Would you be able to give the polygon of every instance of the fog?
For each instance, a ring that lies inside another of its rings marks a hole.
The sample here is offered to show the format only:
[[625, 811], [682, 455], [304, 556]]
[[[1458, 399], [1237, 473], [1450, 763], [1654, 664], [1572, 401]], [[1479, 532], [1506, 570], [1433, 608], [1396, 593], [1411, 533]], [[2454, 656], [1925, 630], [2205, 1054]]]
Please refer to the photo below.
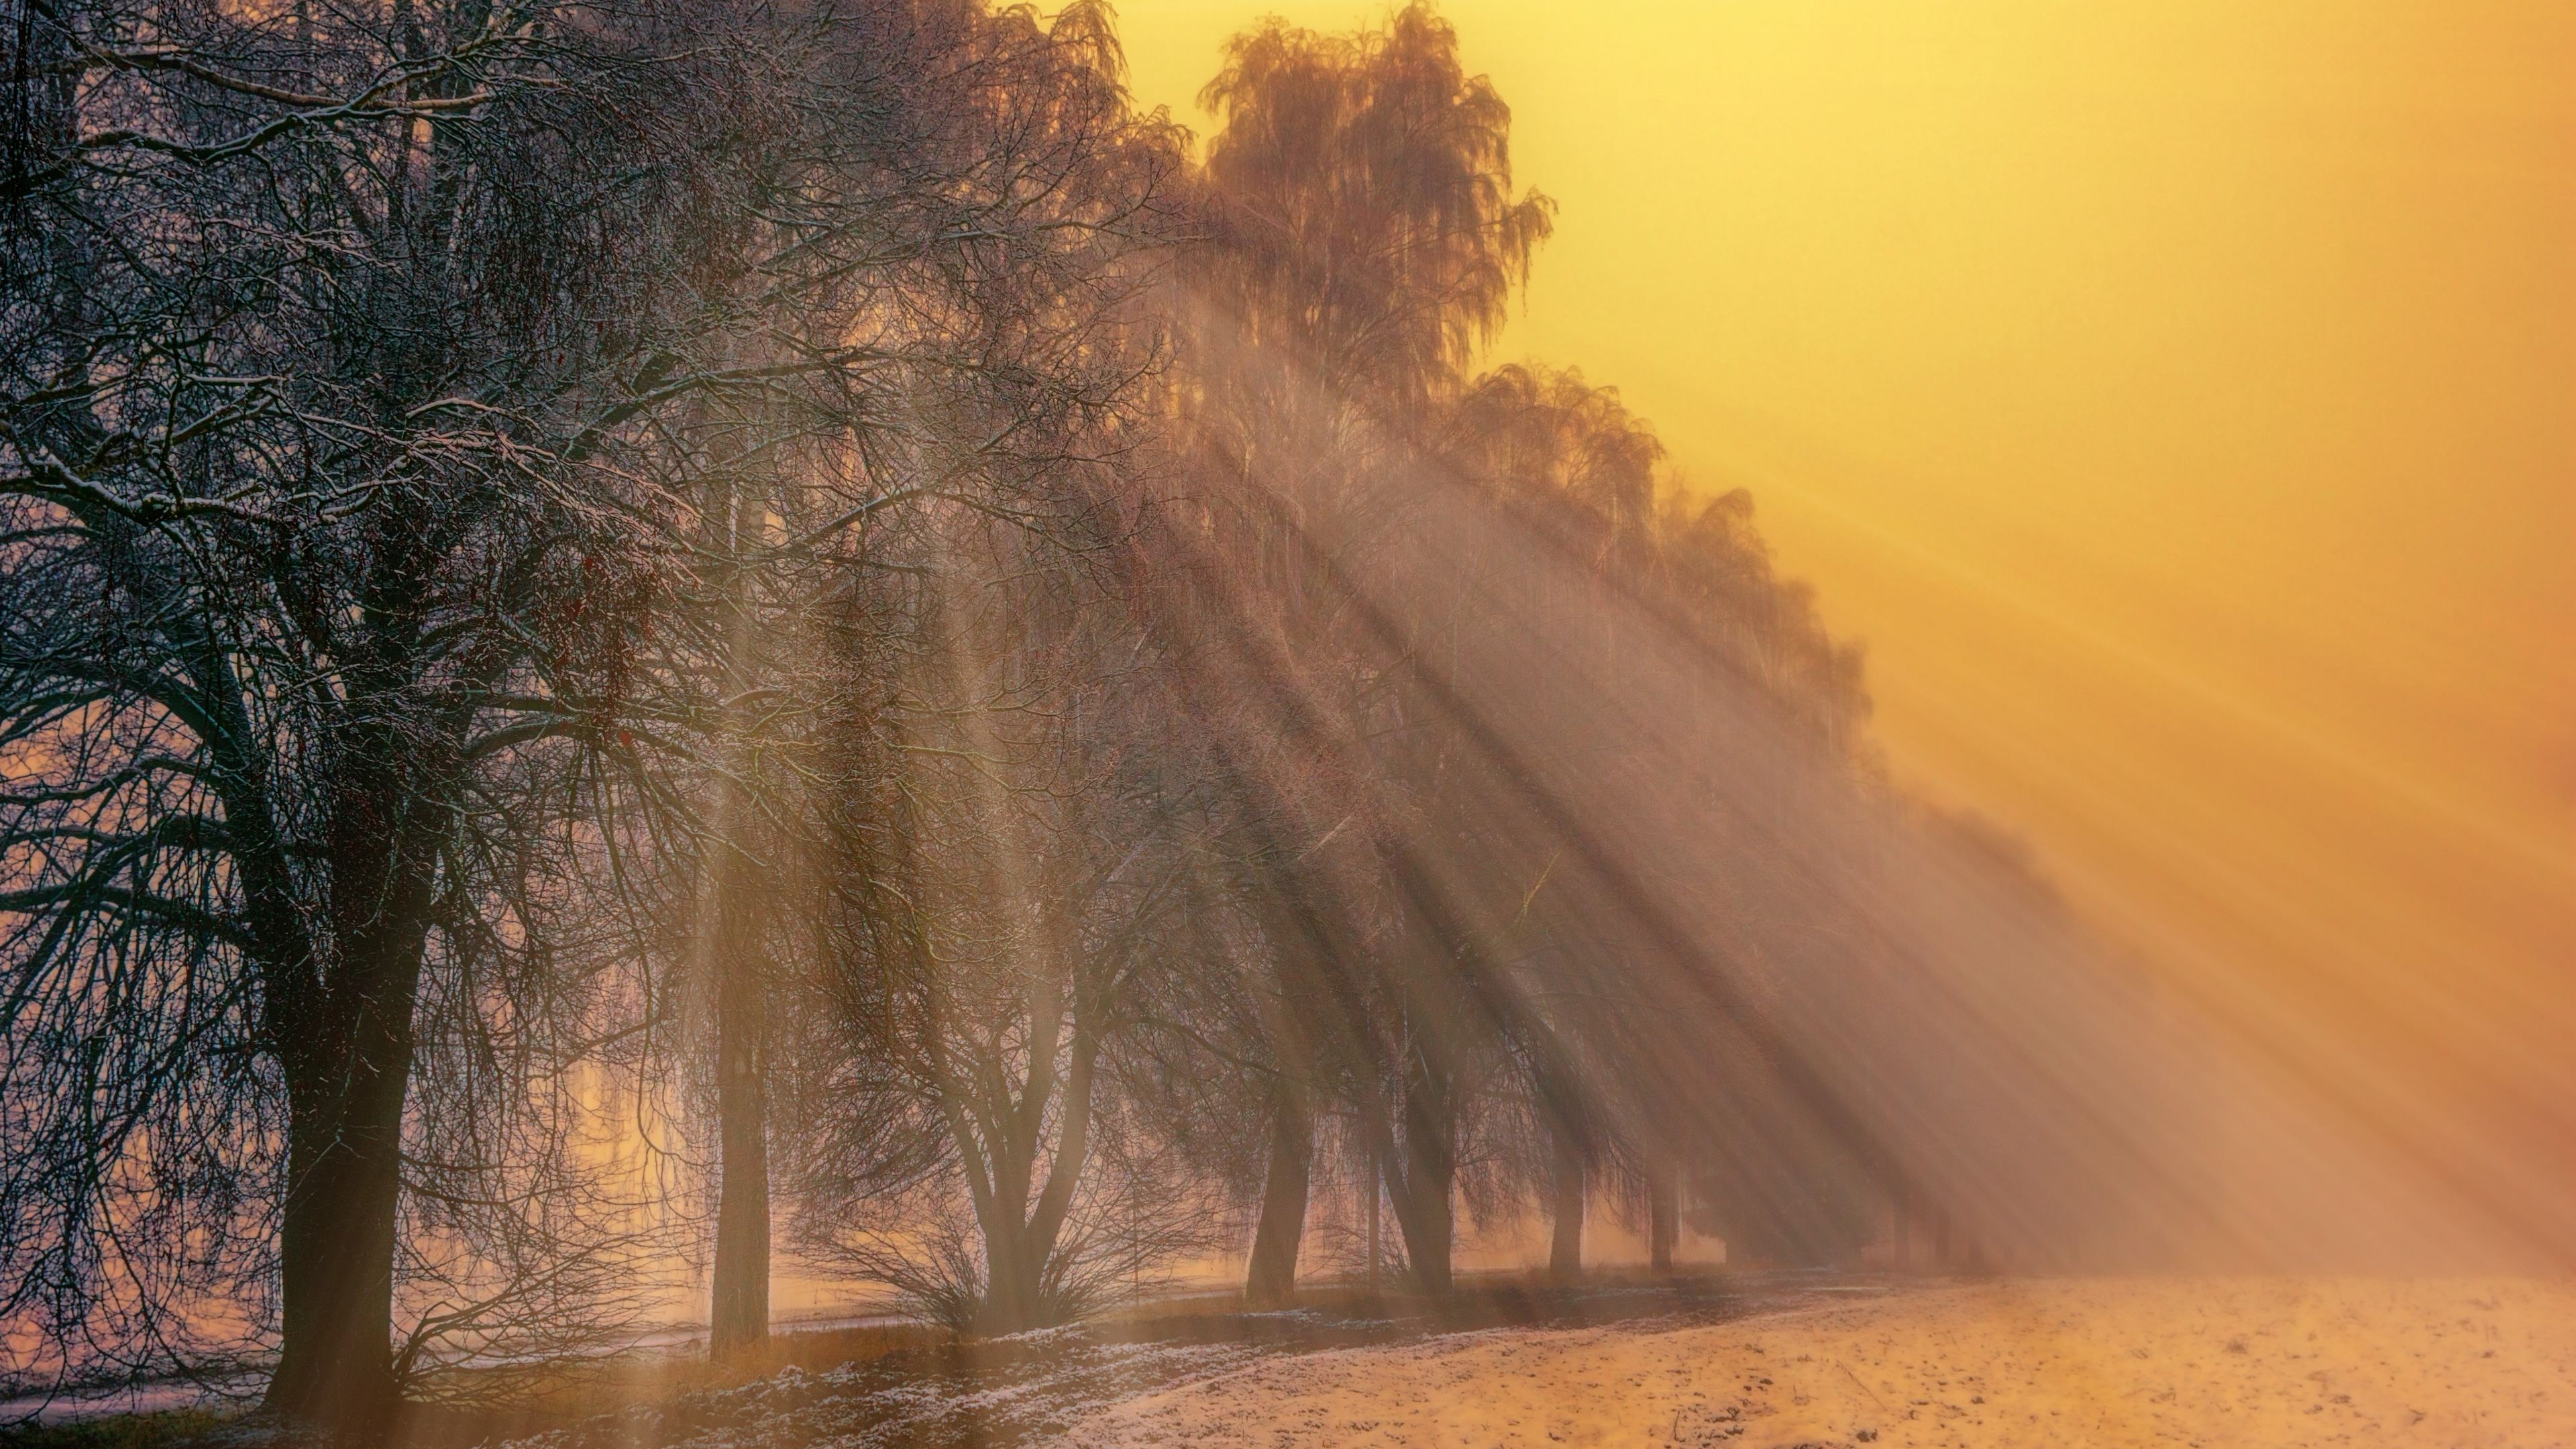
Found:
[[[1515, 113], [1447, 18], [1416, 3], [1345, 33], [1250, 22], [1214, 56], [1195, 135], [1136, 100], [1112, 12], [904, 0], [814, 11], [642, 0], [499, 19], [477, 5], [167, 15], [147, 0], [84, 0], [21, 25], [0, 217], [0, 1131], [0, 1371], [20, 1400], [186, 1380], [259, 1397], [262, 1425], [359, 1439], [558, 1426], [705, 1385], [720, 1398], [798, 1361], [971, 1399], [984, 1365], [1081, 1377], [1104, 1342], [1222, 1304], [1195, 1332], [1248, 1356], [1285, 1322], [1361, 1338], [1665, 1307], [1697, 1327], [1866, 1292], [1919, 1329], [1976, 1301], [1954, 1282], [2174, 1274], [2137, 1311], [2163, 1323], [2212, 1275], [2559, 1274], [2576, 1258], [2564, 853], [2511, 820], [2447, 806], [2438, 768], [2373, 765], [2251, 700], [2223, 700], [2303, 772], [2275, 790], [2261, 753], [2168, 751], [2002, 686], [1977, 734], [2058, 780], [2045, 809], [1926, 771], [1918, 711], [1873, 718], [1880, 658], [1914, 691], [1948, 659], [1966, 706], [2023, 651], [1956, 611], [1947, 653], [1874, 653], [1769, 535], [1781, 489], [1713, 485], [1630, 393], [1576, 362], [1505, 360], [1567, 210], [1514, 169]], [[2374, 790], [2424, 804], [2424, 897], [2377, 912], [2321, 835], [2382, 816]], [[883, 1312], [859, 1341], [785, 1330], [813, 1305]], [[2207, 706], [2209, 690], [2150, 657], [2140, 671]], [[2206, 1291], [2229, 1314], [2274, 1311], [2242, 1285]]]

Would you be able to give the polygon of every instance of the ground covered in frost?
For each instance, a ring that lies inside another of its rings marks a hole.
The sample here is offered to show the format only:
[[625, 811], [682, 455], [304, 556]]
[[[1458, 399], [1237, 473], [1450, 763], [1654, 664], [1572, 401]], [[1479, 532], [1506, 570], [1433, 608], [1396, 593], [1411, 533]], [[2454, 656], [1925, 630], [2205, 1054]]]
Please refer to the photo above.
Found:
[[1581, 1292], [1491, 1295], [1446, 1316], [1333, 1313], [1204, 1315], [914, 1351], [646, 1404], [518, 1442], [517, 1449], [1373, 1449], [1556, 1449], [1560, 1446], [1961, 1446], [2246, 1446], [2576, 1446], [2576, 1283], [2522, 1280], [2009, 1279], [1943, 1282], [1786, 1276], [1719, 1278], [1681, 1285], [1604, 1284]]
[[1192, 1449], [1636, 1445], [2111, 1446], [2576, 1446], [2576, 1284], [2526, 1281], [2300, 1280], [2001, 1280], [1928, 1286], [1837, 1302], [1788, 1304], [1735, 1322], [1637, 1322], [1569, 1330], [1509, 1329], [1263, 1360], [1109, 1405], [1069, 1425], [1067, 1438], [1083, 1449], [1167, 1445]]
[[1651, 1332], [1733, 1321], [1884, 1289], [1792, 1274], [1784, 1277], [1741, 1276], [1662, 1283], [1605, 1283], [1578, 1290], [1477, 1287], [1438, 1314], [1403, 1307], [1259, 1314], [1200, 1313], [1127, 1321], [932, 1348], [905, 1350], [815, 1373], [794, 1369], [744, 1385], [656, 1400], [511, 1443], [510, 1449], [967, 1449], [995, 1449], [1098, 1441], [1094, 1427], [1121, 1404], [1167, 1391], [1237, 1383], [1245, 1372], [1278, 1360], [1398, 1351], [1430, 1342], [1458, 1342], [1479, 1333], [1598, 1332], [1620, 1324]]

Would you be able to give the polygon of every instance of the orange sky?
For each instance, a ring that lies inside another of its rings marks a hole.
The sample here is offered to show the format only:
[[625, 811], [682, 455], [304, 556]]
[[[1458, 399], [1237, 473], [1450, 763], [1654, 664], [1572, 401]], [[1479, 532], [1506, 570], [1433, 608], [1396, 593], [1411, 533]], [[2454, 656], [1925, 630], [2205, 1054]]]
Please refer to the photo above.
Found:
[[[2576, 212], [2576, 7], [2559, 0], [2126, 0], [1448, 0], [1470, 67], [1490, 74], [1514, 109], [1517, 171], [1563, 206], [1523, 316], [1497, 353], [1576, 363], [1654, 420], [1692, 481], [1751, 487], [1786, 566], [1816, 582], [1830, 622], [1869, 645], [1880, 732], [1899, 775], [1925, 794], [1973, 804], [2030, 835], [2079, 900], [2190, 984], [2256, 1014], [2332, 1017], [2334, 1051], [2366, 1055], [2388, 1035], [2431, 1034], [2457, 1083], [2498, 1112], [2540, 1110], [2576, 1027]], [[1386, 9], [1336, 0], [1120, 0], [1135, 89], [1187, 118], [1223, 37], [1263, 13], [1343, 29]]]

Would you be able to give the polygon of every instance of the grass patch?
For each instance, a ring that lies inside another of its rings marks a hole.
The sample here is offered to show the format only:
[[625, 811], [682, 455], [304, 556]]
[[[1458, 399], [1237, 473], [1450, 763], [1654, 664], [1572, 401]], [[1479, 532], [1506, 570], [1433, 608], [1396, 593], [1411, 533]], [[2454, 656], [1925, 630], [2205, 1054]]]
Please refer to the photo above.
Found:
[[238, 1411], [194, 1408], [138, 1413], [114, 1414], [56, 1423], [26, 1424], [0, 1429], [0, 1445], [8, 1449], [162, 1449], [201, 1442], [236, 1422]]

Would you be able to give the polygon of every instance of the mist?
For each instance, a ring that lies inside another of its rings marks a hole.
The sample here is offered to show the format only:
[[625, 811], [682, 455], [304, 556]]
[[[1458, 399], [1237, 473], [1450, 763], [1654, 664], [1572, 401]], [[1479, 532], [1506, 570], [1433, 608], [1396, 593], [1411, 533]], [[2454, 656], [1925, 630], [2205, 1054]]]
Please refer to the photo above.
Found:
[[[434, 1443], [745, 1433], [758, 1442], [1117, 1441], [1143, 1419], [1192, 1435], [1342, 1393], [1302, 1356], [1333, 1346], [1394, 1385], [1480, 1330], [1726, 1388], [1577, 1405], [1582, 1359], [1529, 1412], [1714, 1443], [1791, 1410], [1859, 1443], [1898, 1423], [1839, 1340], [1944, 1344], [1904, 1370], [1944, 1389], [2033, 1311], [2218, 1356], [2193, 1372], [2194, 1411], [2281, 1323], [2333, 1317], [2340, 1351], [2382, 1354], [2460, 1294], [2550, 1356], [2576, 1242], [2565, 979], [2504, 962], [2337, 952], [2327, 927], [2272, 962], [2045, 846], [2022, 820], [1921, 788], [1872, 719], [1873, 658], [1773, 548], [1762, 489], [1698, 485], [1633, 398], [1574, 365], [1501, 356], [1566, 214], [1514, 171], [1514, 112], [1427, 3], [1336, 33], [1264, 19], [1227, 41], [1197, 98], [1203, 135], [1134, 99], [1112, 11], [920, 3], [200, 11], [84, 0], [19, 17], [0, 190], [0, 1115], [0, 1370], [20, 1419], [79, 1404], [184, 1403], [161, 1431]], [[1738, 1329], [1850, 1380], [1771, 1399]], [[2449, 1372], [2469, 1422], [2501, 1400], [2484, 1363]], [[2545, 847], [2494, 898], [2566, 885]]]

